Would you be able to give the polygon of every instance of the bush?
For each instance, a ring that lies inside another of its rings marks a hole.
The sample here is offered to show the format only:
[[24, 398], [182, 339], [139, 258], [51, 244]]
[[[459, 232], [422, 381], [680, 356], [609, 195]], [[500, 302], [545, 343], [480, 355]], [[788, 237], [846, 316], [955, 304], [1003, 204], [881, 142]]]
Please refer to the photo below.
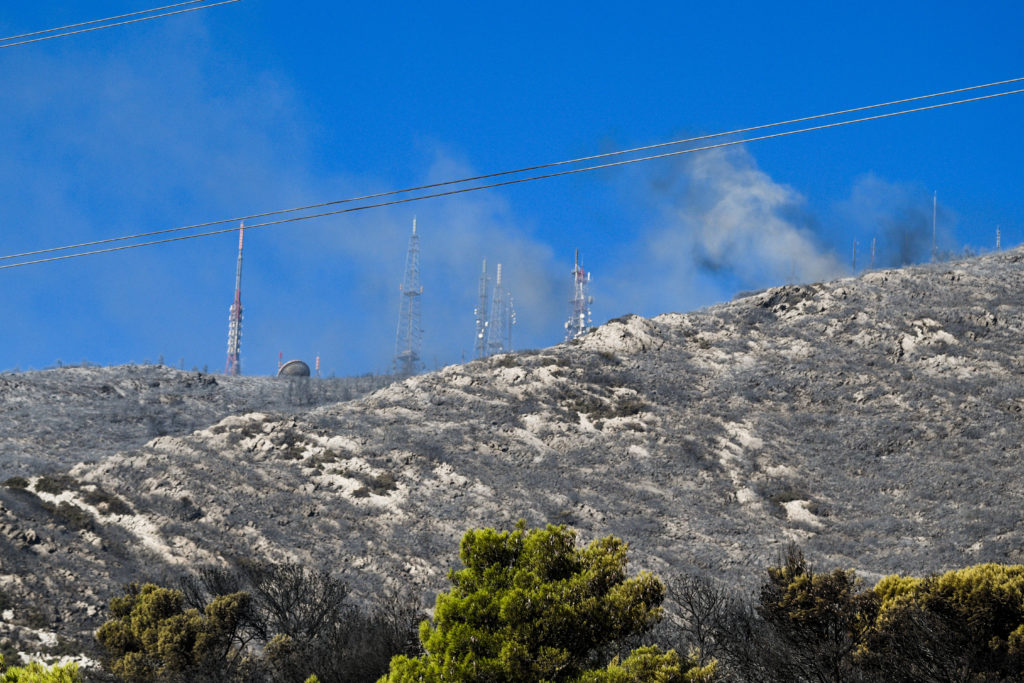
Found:
[[872, 591], [882, 605], [870, 639], [866, 663], [893, 680], [909, 680], [927, 671], [968, 671], [978, 680], [1019, 680], [1024, 674], [1024, 565], [983, 564], [923, 579], [909, 577], [891, 576], [882, 579]]
[[35, 486], [36, 491], [54, 495], [58, 495], [66, 490], [74, 489], [78, 487], [77, 481], [69, 475], [65, 474], [59, 474], [57, 475], [47, 475], [40, 477]]
[[243, 618], [242, 631], [248, 635], [247, 656], [251, 665], [245, 681], [302, 681], [313, 672], [324, 683], [373, 681], [385, 673], [393, 655], [417, 653], [416, 628], [423, 615], [418, 603], [400, 595], [383, 598], [371, 609], [362, 610], [349, 603], [347, 585], [339, 578], [294, 564], [274, 564], [246, 561], [236, 570], [206, 568], [180, 582], [185, 608], [201, 609], [214, 596], [241, 591], [251, 596], [251, 603]]
[[128, 515], [133, 514], [132, 508], [122, 499], [116, 495], [107, 492], [97, 486], [94, 490], [85, 491], [82, 495], [82, 501], [97, 508], [100, 514], [105, 514]]
[[65, 501], [61, 501], [57, 506], [46, 502], [42, 503], [42, 507], [52, 514], [58, 523], [59, 523], [69, 530], [73, 531], [82, 530], [92, 530], [94, 527], [94, 519], [90, 514], [81, 508]]
[[2, 655], [0, 655], [0, 683], [78, 683], [82, 681], [77, 664], [71, 663], [64, 665], [56, 665], [50, 668], [45, 667], [37, 662], [32, 662], [23, 667], [7, 667]]
[[26, 489], [29, 484], [28, 480], [23, 477], [17, 476], [13, 476], [5, 480], [3, 485], [9, 488], [16, 489]]
[[648, 630], [660, 619], [664, 587], [656, 577], [645, 573], [626, 579], [626, 544], [610, 536], [578, 549], [575, 532], [559, 526], [527, 531], [522, 523], [512, 533], [488, 529], [472, 530], [463, 537], [459, 553], [465, 569], [449, 572], [452, 590], [438, 596], [433, 620], [420, 625], [420, 639], [427, 654], [421, 657], [396, 656], [383, 683], [422, 681], [617, 681], [683, 681], [675, 652], [663, 654], [656, 650], [636, 651], [622, 664], [601, 654], [617, 643]]
[[393, 475], [389, 472], [385, 472], [372, 479], [373, 489], [373, 493], [380, 495], [385, 495], [389, 492], [397, 489], [397, 482]]
[[731, 680], [776, 682], [833, 681], [995, 681], [1024, 680], [1024, 566], [980, 565], [928, 578], [889, 576], [872, 588], [863, 588], [853, 571], [837, 569], [826, 573], [813, 571], [797, 548], [790, 547], [777, 566], [771, 567], [754, 601], [730, 595], [705, 580], [684, 577], [669, 590], [679, 607], [681, 625], [675, 630], [680, 646], [717, 660], [720, 674]]
[[102, 625], [96, 634], [97, 640], [108, 654], [106, 665], [114, 673], [129, 682], [168, 680], [184, 675], [187, 680], [225, 680], [240, 668], [240, 645], [244, 644], [243, 621], [251, 599], [244, 593], [219, 596], [207, 605], [202, 613], [196, 609], [184, 609], [184, 593], [150, 584], [131, 584], [125, 588], [125, 595], [111, 599], [110, 608], [113, 619]]

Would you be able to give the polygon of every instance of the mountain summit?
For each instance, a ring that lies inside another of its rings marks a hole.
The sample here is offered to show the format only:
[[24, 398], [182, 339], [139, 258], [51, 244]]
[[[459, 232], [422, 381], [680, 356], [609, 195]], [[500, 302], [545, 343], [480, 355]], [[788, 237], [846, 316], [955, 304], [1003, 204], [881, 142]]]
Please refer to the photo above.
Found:
[[[430, 600], [457, 561], [457, 541], [468, 527], [555, 523], [572, 525], [585, 541], [612, 533], [629, 542], [633, 566], [661, 574], [688, 569], [745, 585], [792, 540], [820, 565], [853, 568], [868, 579], [894, 572], [919, 575], [980, 562], [1022, 562], [1024, 477], [1019, 462], [1024, 434], [1024, 249], [959, 262], [877, 271], [828, 283], [774, 288], [694, 313], [615, 319], [577, 340], [548, 349], [506, 354], [410, 378], [354, 400], [307, 408], [237, 413], [184, 435], [171, 429], [141, 446], [112, 444], [73, 466], [76, 438], [88, 441], [95, 422], [76, 426], [72, 435], [35, 431], [16, 448], [5, 440], [5, 468], [19, 475], [0, 489], [0, 586], [13, 604], [52, 605], [51, 628], [74, 636], [101, 623], [106, 602], [125, 581], [167, 578], [204, 564], [221, 564], [248, 557], [297, 561], [339, 572], [362, 595], [411, 588]], [[43, 401], [55, 410], [86, 381], [81, 372], [51, 371], [55, 388]], [[104, 368], [112, 388], [129, 369]], [[5, 386], [33, 381], [30, 375], [3, 375]], [[61, 472], [43, 466], [49, 443]], [[204, 396], [219, 389], [196, 381]], [[117, 421], [114, 413], [90, 419]]]

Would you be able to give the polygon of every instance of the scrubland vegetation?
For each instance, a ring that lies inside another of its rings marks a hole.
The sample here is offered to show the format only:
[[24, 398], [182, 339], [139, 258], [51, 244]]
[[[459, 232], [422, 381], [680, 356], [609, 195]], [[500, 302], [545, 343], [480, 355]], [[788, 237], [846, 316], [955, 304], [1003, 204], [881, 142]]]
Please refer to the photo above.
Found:
[[459, 553], [463, 568], [449, 570], [450, 591], [438, 595], [431, 618], [410, 595], [383, 596], [368, 607], [356, 607], [342, 579], [295, 564], [241, 562], [235, 569], [205, 568], [181, 578], [171, 586], [131, 583], [110, 603], [108, 619], [96, 633], [104, 670], [79, 673], [77, 665], [0, 668], [0, 681], [31, 683], [78, 683], [83, 680], [256, 683], [265, 681], [406, 683], [416, 681], [618, 683], [847, 682], [1018, 681], [1024, 674], [1024, 565], [985, 564], [928, 577], [888, 576], [869, 587], [851, 570], [816, 571], [795, 545], [766, 570], [757, 591], [743, 594], [709, 577], [681, 573], [660, 578], [644, 571], [627, 575], [627, 544], [609, 535], [581, 547], [576, 532], [562, 525], [528, 530], [521, 521], [514, 530], [474, 529], [464, 534]]
[[[1024, 249], [966, 262], [870, 273], [830, 283], [782, 286], [699, 312], [613, 320], [571, 344], [479, 360], [375, 389], [375, 382], [311, 381], [312, 395], [271, 378], [223, 378], [156, 367], [74, 368], [0, 376], [0, 649], [11, 666], [95, 649], [81, 675], [145, 680], [306, 681], [436, 680], [675, 681], [980, 681], [1021, 680], [1021, 602], [1017, 564], [1024, 562], [1024, 484], [1018, 459], [1024, 432], [1022, 369]], [[475, 532], [474, 547], [501, 547], [506, 564], [455, 552], [465, 528], [511, 528], [520, 517], [530, 526], [569, 524], [585, 539], [629, 540], [633, 566], [652, 571], [643, 600], [622, 604], [592, 582], [616, 562], [588, 564], [588, 546], [567, 552], [560, 570], [543, 569], [528, 550], [536, 537], [563, 538], [567, 531]], [[332, 607], [315, 628], [299, 628], [302, 600], [273, 603], [298, 589]], [[247, 557], [299, 563], [270, 565], [238, 562]], [[816, 566], [785, 546], [797, 541]], [[628, 610], [613, 623], [602, 607]], [[385, 587], [400, 587], [404, 595], [381, 599]]]

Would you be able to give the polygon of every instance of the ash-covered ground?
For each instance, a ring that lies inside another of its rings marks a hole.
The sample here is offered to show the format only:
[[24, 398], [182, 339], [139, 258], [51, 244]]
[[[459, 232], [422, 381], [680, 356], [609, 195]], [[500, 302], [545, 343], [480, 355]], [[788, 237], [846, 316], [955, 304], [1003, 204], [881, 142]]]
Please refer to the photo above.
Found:
[[457, 559], [458, 539], [469, 526], [563, 523], [576, 527], [584, 541], [612, 533], [630, 542], [631, 566], [661, 574], [695, 570], [747, 588], [787, 542], [797, 541], [818, 567], [851, 567], [870, 580], [892, 572], [923, 574], [985, 561], [1020, 562], [1024, 553], [1024, 476], [1019, 465], [1024, 429], [1024, 251], [1016, 250], [962, 262], [869, 273], [829, 283], [777, 288], [694, 313], [614, 319], [575, 343], [495, 357], [404, 380], [352, 401], [287, 405], [272, 380], [216, 378], [149, 368], [103, 368], [1, 376], [3, 473], [23, 478], [0, 488], [0, 585], [9, 606], [4, 620], [43, 638], [83, 638], [103, 620], [106, 601], [128, 580], [167, 579], [204, 563], [224, 564], [246, 557], [302, 562], [339, 573], [365, 598], [393, 590], [411, 591], [429, 604]]

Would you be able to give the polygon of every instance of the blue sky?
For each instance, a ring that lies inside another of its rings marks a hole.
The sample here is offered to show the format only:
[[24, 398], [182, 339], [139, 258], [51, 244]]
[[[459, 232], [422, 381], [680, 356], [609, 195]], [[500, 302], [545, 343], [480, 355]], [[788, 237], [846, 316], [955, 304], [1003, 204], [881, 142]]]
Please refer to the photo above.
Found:
[[[0, 51], [0, 253], [5, 254], [288, 207], [620, 149], [1024, 76], [1024, 5], [1019, 2], [705, 3], [353, 3], [244, 0], [225, 7]], [[646, 315], [691, 310], [729, 299], [738, 291], [848, 274], [853, 239], [865, 250], [877, 238], [879, 266], [928, 258], [932, 192], [938, 191], [940, 247], [991, 250], [1000, 225], [1005, 247], [1024, 241], [1022, 181], [1024, 94], [979, 103], [654, 162], [252, 232], [246, 235], [242, 369], [247, 374], [274, 373], [279, 350], [288, 358], [323, 358], [324, 372], [345, 375], [390, 369], [408, 232], [415, 214], [422, 238], [424, 358], [429, 368], [473, 357], [473, 317], [480, 260], [501, 264], [518, 306], [517, 349], [559, 343], [568, 308], [573, 250], [578, 247], [593, 278], [595, 324], [628, 312]], [[112, 364], [158, 360], [219, 370], [224, 366], [237, 239], [231, 234], [0, 272], [0, 368], [42, 368], [60, 361]], [[9, 35], [156, 6], [152, 0], [6, 2], [0, 13], [0, 34]]]

